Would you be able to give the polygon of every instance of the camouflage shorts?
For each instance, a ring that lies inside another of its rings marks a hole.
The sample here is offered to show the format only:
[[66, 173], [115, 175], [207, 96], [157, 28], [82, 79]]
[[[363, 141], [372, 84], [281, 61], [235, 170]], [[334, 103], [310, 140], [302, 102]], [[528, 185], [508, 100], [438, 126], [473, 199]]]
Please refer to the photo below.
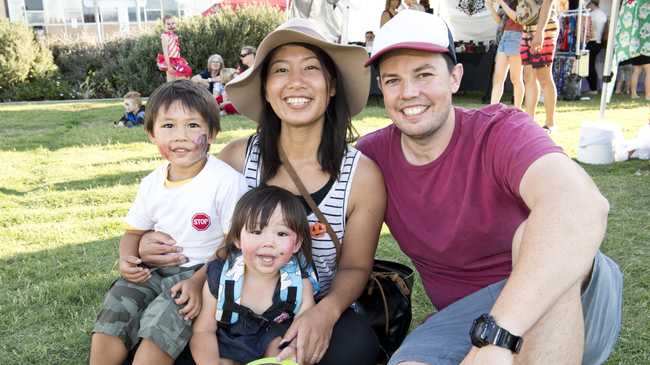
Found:
[[119, 337], [130, 351], [139, 343], [140, 338], [147, 338], [153, 342], [170, 356], [175, 359], [183, 351], [191, 336], [192, 321], [186, 321], [178, 312], [181, 307], [175, 303], [171, 297], [170, 290], [172, 286], [181, 281], [190, 278], [201, 265], [190, 267], [155, 268], [151, 270], [151, 277], [146, 283], [135, 283], [127, 281], [121, 278], [115, 281], [106, 295], [93, 329], [93, 333], [97, 332]]

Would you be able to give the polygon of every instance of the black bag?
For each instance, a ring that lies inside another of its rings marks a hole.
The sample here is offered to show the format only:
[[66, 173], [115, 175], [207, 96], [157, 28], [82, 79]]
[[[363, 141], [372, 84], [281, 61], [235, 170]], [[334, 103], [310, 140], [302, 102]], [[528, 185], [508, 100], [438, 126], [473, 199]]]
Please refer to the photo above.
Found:
[[[406, 266], [399, 263], [375, 259], [372, 272], [364, 290], [357, 302], [357, 310], [367, 317], [380, 342], [383, 358], [377, 360], [385, 363], [392, 354], [400, 345], [404, 339], [409, 329], [411, 320], [411, 291], [413, 284], [413, 270]], [[282, 148], [278, 146], [280, 158], [286, 170], [303, 197], [331, 238], [336, 249], [337, 263], [340, 258], [341, 244], [333, 229], [310, 195], [299, 177], [288, 160]]]
[[411, 306], [411, 295], [414, 278], [413, 270], [405, 265], [395, 262], [376, 259], [373, 266], [373, 272], [363, 292], [357, 301], [358, 311], [366, 317], [378, 337], [381, 348], [381, 362], [386, 362], [391, 355], [401, 344], [409, 330], [412, 317]]

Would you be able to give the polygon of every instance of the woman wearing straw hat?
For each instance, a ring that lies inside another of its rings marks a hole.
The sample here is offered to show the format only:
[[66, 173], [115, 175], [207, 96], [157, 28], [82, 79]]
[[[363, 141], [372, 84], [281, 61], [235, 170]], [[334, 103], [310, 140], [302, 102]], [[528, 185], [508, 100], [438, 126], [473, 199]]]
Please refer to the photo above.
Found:
[[[296, 318], [282, 339], [289, 344], [279, 357], [289, 356], [295, 352], [300, 364], [375, 364], [378, 348], [376, 336], [365, 320], [361, 319], [350, 307], [364, 288], [370, 274], [386, 203], [383, 179], [376, 165], [348, 144], [354, 140], [351, 118], [363, 110], [369, 93], [370, 73], [364, 66], [368, 53], [361, 47], [330, 43], [316, 31], [313, 23], [304, 19], [292, 19], [277, 28], [261, 42], [253, 66], [227, 85], [226, 90], [239, 112], [258, 123], [257, 133], [251, 137], [233, 141], [222, 150], [219, 157], [244, 174], [250, 188], [265, 184], [279, 186], [301, 195], [280, 158], [281, 150], [329, 222], [342, 244], [339, 262], [335, 246], [327, 232], [313, 235], [313, 256], [321, 290], [316, 296], [317, 304]], [[144, 261], [160, 265], [169, 263], [172, 257], [162, 258], [161, 253], [175, 252], [176, 248], [152, 241], [165, 242], [159, 233], [142, 240], [141, 254]], [[310, 224], [319, 222], [313, 212], [308, 208]], [[182, 260], [182, 254], [170, 255]]]

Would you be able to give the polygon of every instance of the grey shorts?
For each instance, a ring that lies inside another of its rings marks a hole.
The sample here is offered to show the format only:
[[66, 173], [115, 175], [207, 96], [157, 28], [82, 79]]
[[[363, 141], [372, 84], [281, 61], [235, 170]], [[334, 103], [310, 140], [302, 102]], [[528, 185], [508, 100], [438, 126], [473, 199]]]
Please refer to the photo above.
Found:
[[176, 304], [171, 297], [170, 288], [180, 281], [190, 278], [201, 265], [190, 267], [153, 268], [151, 272], [151, 278], [143, 283], [133, 283], [121, 278], [115, 281], [107, 293], [93, 329], [93, 333], [97, 332], [119, 337], [130, 351], [139, 343], [141, 338], [148, 338], [174, 359], [183, 351], [192, 334], [192, 321], [187, 321], [177, 312], [183, 307]]
[[[469, 330], [474, 319], [484, 313], [489, 312], [505, 284], [504, 280], [480, 290], [450, 305], [429, 318], [409, 334], [401, 346], [391, 358], [388, 364], [393, 365], [408, 361], [414, 361], [434, 365], [459, 364], [470, 350], [471, 346]], [[622, 274], [617, 264], [599, 251], [595, 258], [591, 279], [581, 296], [585, 325], [585, 346], [582, 365], [601, 364], [609, 357], [617, 341], [621, 325], [622, 293]]]

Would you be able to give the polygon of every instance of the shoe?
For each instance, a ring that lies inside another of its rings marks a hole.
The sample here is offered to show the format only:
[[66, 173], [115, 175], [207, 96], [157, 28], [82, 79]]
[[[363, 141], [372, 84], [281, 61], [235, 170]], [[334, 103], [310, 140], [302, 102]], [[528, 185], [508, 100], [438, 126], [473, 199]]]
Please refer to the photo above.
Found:
[[591, 90], [585, 93], [588, 95], [598, 95], [598, 90]]
[[546, 131], [549, 135], [554, 134], [552, 133], [556, 131], [556, 127], [554, 126], [550, 126], [544, 125], [542, 128], [546, 130]]

